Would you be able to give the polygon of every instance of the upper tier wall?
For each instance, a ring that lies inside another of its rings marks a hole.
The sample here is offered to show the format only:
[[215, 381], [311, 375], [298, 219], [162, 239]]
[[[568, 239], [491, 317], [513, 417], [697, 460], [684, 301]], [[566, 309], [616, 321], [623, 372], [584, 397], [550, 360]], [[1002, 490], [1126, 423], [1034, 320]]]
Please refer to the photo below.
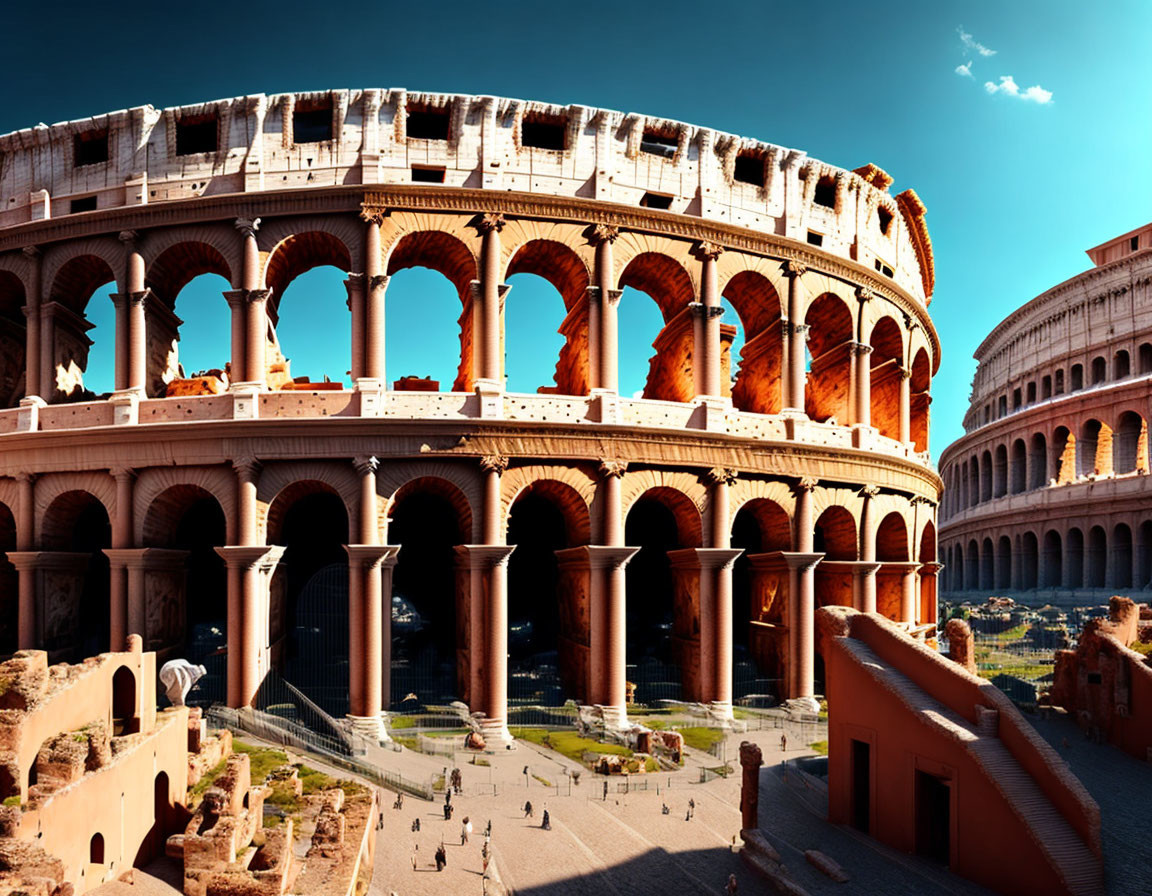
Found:
[[[805, 153], [682, 123], [579, 106], [558, 106], [508, 99], [370, 89], [250, 96], [162, 110], [144, 106], [50, 126], [42, 125], [0, 136], [0, 228], [76, 213], [94, 203], [97, 210], [217, 195], [339, 185], [396, 184], [441, 177], [448, 186], [583, 197], [635, 207], [646, 205], [806, 242], [880, 272], [924, 305], [931, 297], [934, 280], [931, 246], [924, 223], [924, 207], [911, 189], [892, 197], [888, 175], [871, 165], [849, 172], [807, 157]], [[446, 140], [413, 136], [408, 128], [409, 109], [448, 113], [433, 128], [447, 126]], [[545, 127], [534, 142], [556, 141], [563, 149], [525, 146], [524, 121]], [[205, 139], [217, 149], [199, 153]], [[82, 146], [95, 135], [96, 146]]]

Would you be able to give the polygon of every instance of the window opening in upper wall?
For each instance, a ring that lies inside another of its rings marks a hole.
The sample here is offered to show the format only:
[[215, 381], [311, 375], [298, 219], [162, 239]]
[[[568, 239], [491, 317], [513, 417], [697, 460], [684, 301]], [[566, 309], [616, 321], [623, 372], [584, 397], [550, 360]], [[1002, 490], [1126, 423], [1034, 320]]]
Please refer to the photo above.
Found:
[[764, 187], [766, 178], [765, 172], [766, 160], [763, 154], [751, 151], [742, 151], [736, 157], [733, 176], [736, 181], [755, 185], [759, 187]]
[[109, 161], [109, 149], [108, 134], [107, 130], [103, 130], [74, 135], [74, 167], [103, 163]]
[[671, 132], [652, 129], [645, 129], [642, 135], [640, 147], [641, 152], [656, 155], [668, 159], [674, 158], [679, 145], [679, 139], [677, 135]]
[[293, 110], [293, 142], [297, 144], [325, 142], [333, 139], [333, 103], [329, 98], [315, 101], [298, 101]]
[[1130, 251], [1137, 251], [1139, 247], [1139, 235], [1130, 238]]
[[1052, 376], [1047, 375], [1042, 378], [1041, 385], [1041, 396], [1042, 400], [1046, 400], [1052, 397]]
[[175, 123], [176, 141], [176, 156], [182, 156], [206, 152], [211, 153], [218, 151], [218, 117], [213, 114], [183, 118]]
[[450, 136], [450, 110], [446, 107], [433, 108], [422, 104], [409, 103], [407, 107], [406, 134], [408, 138], [447, 141]]
[[1065, 390], [1064, 371], [1059, 369], [1055, 374], [1055, 383], [1054, 394], [1057, 395], [1063, 394]]
[[1036, 402], [1036, 385], [1035, 381], [1027, 383], [1026, 392], [1026, 403], [1030, 404]]
[[884, 207], [878, 208], [878, 223], [881, 234], [887, 236], [894, 216]]
[[521, 146], [561, 151], [567, 149], [567, 119], [563, 116], [535, 112], [524, 115], [521, 124]]
[[640, 202], [640, 206], [643, 207], [664, 210], [670, 209], [672, 201], [672, 196], [668, 195], [646, 192], [643, 196]]
[[807, 231], [807, 243], [817, 247], [822, 246], [823, 240], [823, 235], [820, 234], [813, 231]]
[[1015, 388], [1013, 392], [1013, 402], [1012, 404], [1013, 410], [1020, 408], [1023, 402], [1022, 391], [1020, 388]]
[[70, 213], [84, 212], [97, 210], [97, 196], [89, 196], [70, 200]]
[[411, 170], [411, 178], [413, 182], [422, 183], [445, 183], [446, 168], [442, 167], [420, 166], [413, 166]]
[[830, 176], [824, 176], [819, 179], [815, 189], [813, 201], [815, 204], [830, 208], [835, 208], [836, 200], [836, 181], [834, 177]]
[[1070, 376], [1070, 391], [1074, 392], [1083, 388], [1083, 368], [1081, 364], [1072, 365]]

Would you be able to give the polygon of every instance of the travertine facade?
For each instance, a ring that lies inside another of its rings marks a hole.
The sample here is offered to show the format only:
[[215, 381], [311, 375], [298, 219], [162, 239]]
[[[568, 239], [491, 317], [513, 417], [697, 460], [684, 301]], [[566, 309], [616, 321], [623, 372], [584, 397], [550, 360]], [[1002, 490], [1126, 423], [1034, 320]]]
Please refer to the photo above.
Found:
[[[0, 415], [0, 544], [13, 567], [0, 571], [0, 599], [19, 620], [16, 642], [65, 652], [81, 639], [81, 611], [107, 600], [110, 638], [136, 630], [167, 656], [187, 639], [188, 582], [202, 570], [178, 535], [193, 512], [221, 520], [205, 544], [225, 559], [228, 703], [249, 704], [267, 670], [281, 660], [294, 585], [293, 544], [325, 542], [348, 557], [347, 675], [351, 714], [374, 730], [391, 694], [388, 599], [398, 550], [389, 528], [417, 503], [440, 502], [455, 581], [437, 614], [453, 619], [457, 692], [502, 735], [507, 709], [509, 519], [529, 496], [564, 517], [558, 563], [559, 664], [571, 697], [625, 713], [625, 568], [638, 547], [625, 543], [629, 516], [640, 506], [671, 521], [662, 554], [684, 695], [731, 712], [733, 629], [782, 680], [781, 696], [810, 698], [815, 689], [814, 608], [828, 602], [878, 610], [913, 627], [935, 622], [935, 515], [940, 482], [927, 461], [929, 391], [941, 349], [927, 311], [934, 275], [923, 207], [912, 191], [889, 196], [890, 177], [872, 165], [845, 172], [781, 147], [645, 116], [490, 98], [371, 90], [251, 97], [161, 111], [146, 107], [0, 137], [0, 312], [10, 344], [9, 405]], [[453, 282], [461, 302], [458, 376], [446, 392], [384, 383], [384, 311], [390, 274], [412, 266], [434, 268]], [[278, 299], [296, 275], [321, 264], [347, 271], [352, 390], [290, 380], [275, 337]], [[554, 386], [526, 396], [504, 391], [504, 355], [535, 348], [504, 342], [506, 277], [535, 272], [559, 289], [567, 309]], [[175, 294], [204, 271], [228, 278], [233, 331], [218, 372], [180, 379]], [[649, 294], [664, 316], [643, 398], [618, 395], [617, 302], [626, 286]], [[113, 281], [117, 313], [116, 390], [108, 399], [84, 394], [86, 303], [98, 285]], [[748, 560], [737, 597], [750, 616], [733, 621], [733, 527], [742, 521]], [[721, 296], [738, 310], [747, 339], [739, 358], [729, 357], [732, 330], [720, 322]], [[337, 522], [326, 528], [305, 510], [326, 502]]]
[[1152, 585], [1152, 515], [1147, 507], [1149, 387], [1152, 375], [1152, 231], [1151, 224], [1088, 251], [1096, 266], [1028, 302], [1000, 323], [975, 352], [978, 363], [964, 435], [944, 451], [939, 464], [946, 487], [941, 535], [945, 593], [958, 598], [963, 592], [1036, 592], [1037, 600], [1056, 601], [1096, 591], [1099, 598], [1142, 590]]

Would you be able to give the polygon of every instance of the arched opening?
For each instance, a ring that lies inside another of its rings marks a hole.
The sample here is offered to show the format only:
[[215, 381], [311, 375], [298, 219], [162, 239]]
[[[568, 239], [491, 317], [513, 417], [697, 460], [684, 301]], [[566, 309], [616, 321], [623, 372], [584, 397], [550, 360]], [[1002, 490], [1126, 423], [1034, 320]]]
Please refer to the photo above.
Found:
[[1133, 584], [1132, 576], [1133, 568], [1133, 546], [1132, 533], [1130, 527], [1122, 522], [1114, 527], [1112, 539], [1111, 576], [1110, 587], [1118, 589], [1131, 589]]
[[139, 732], [140, 726], [136, 679], [131, 669], [126, 666], [122, 666], [114, 673], [112, 682], [113, 696], [112, 714], [113, 722], [113, 736], [120, 736]]
[[921, 349], [916, 353], [911, 370], [910, 393], [910, 436], [916, 452], [926, 452], [929, 446], [931, 387], [931, 364], [927, 351]]
[[1152, 373], [1152, 344], [1144, 343], [1139, 346], [1138, 353], [1138, 368], [1141, 375]]
[[23, 311], [26, 301], [24, 285], [16, 275], [8, 271], [0, 271], [0, 408], [15, 408], [25, 395], [26, 351], [26, 323]]
[[133, 867], [144, 867], [163, 854], [167, 836], [178, 823], [174, 806], [171, 799], [169, 776], [162, 770], [154, 777], [153, 812], [153, 825], [142, 842], [133, 863]]
[[1061, 485], [1072, 483], [1077, 479], [1076, 468], [1078, 454], [1076, 440], [1067, 427], [1058, 426], [1053, 434], [1052, 446], [1053, 458], [1052, 467], [1056, 484]]
[[1093, 419], [1085, 422], [1082, 427], [1076, 450], [1077, 477], [1084, 477], [1092, 475], [1106, 475], [1111, 471], [1112, 433], [1110, 429], [1099, 421]]
[[214, 549], [227, 544], [225, 514], [216, 496], [195, 485], [176, 485], [164, 490], [151, 504], [144, 519], [143, 546], [161, 548], [180, 553], [158, 553], [145, 572], [146, 590], [155, 595], [156, 606], [149, 614], [150, 626], [145, 638], [146, 649], [158, 651], [158, 664], [176, 656], [205, 667], [206, 672], [187, 697], [188, 704], [206, 705], [226, 699], [227, 623], [227, 575], [224, 561]]
[[1104, 529], [1099, 526], [1094, 526], [1089, 530], [1087, 542], [1086, 571], [1086, 587], [1091, 588], [1105, 588], [1107, 579], [1107, 537]]
[[1070, 369], [1070, 391], [1075, 392], [1083, 389], [1083, 366], [1080, 364], [1074, 364]]
[[1136, 556], [1137, 569], [1135, 586], [1146, 590], [1152, 583], [1152, 521], [1145, 520], [1141, 523], [1138, 532], [1137, 558]]
[[733, 405], [738, 409], [762, 414], [777, 414], [782, 408], [783, 355], [783, 328], [781, 299], [771, 283], [761, 275], [744, 270], [730, 279], [723, 290], [723, 297], [730, 302], [743, 328], [744, 339], [732, 392]]
[[629, 510], [625, 523], [625, 543], [641, 548], [626, 567], [627, 611], [627, 679], [636, 685], [635, 702], [647, 705], [659, 699], [698, 699], [699, 684], [699, 593], [693, 582], [695, 559], [671, 553], [680, 549], [700, 546], [699, 513], [685, 495], [665, 487], [648, 490]]
[[830, 293], [824, 293], [809, 305], [803, 322], [808, 328], [806, 349], [808, 362], [807, 383], [805, 393], [805, 410], [811, 419], [819, 421], [835, 420], [844, 425], [851, 419], [849, 387], [852, 377], [854, 338], [854, 328], [852, 315], [846, 304], [838, 297]]
[[966, 552], [965, 585], [968, 590], [978, 590], [980, 586], [980, 567], [979, 546], [975, 539], [970, 539]]
[[[937, 575], [925, 574], [930, 572], [922, 567], [919, 580], [920, 606], [918, 618], [921, 623], [935, 624], [938, 616], [937, 584]], [[917, 559], [921, 565], [935, 563], [938, 555], [936, 526], [930, 520], [924, 527], [920, 541]]]
[[[115, 308], [109, 297], [115, 290], [115, 275], [106, 261], [96, 255], [83, 255], [69, 259], [55, 276], [46, 304], [42, 308], [42, 327], [48, 327], [51, 357], [41, 359], [41, 369], [49, 374], [42, 387], [49, 402], [70, 401], [87, 401], [111, 392], [115, 387]], [[111, 283], [113, 288], [106, 291], [102, 288]]]
[[1008, 455], [1006, 447], [1002, 444], [996, 447], [994, 459], [994, 481], [993, 488], [995, 498], [1006, 496], [1008, 485]]
[[1062, 587], [1063, 553], [1061, 535], [1054, 530], [1050, 530], [1044, 535], [1043, 558], [1043, 574], [1042, 587], [1052, 589]]
[[[876, 534], [876, 559], [883, 564], [892, 563], [907, 563], [910, 558], [907, 524], [901, 514], [893, 512], [886, 515], [881, 522]], [[905, 570], [901, 569], [890, 570], [884, 565], [876, 574], [877, 612], [897, 622], [902, 619], [902, 598]]]
[[314, 481], [300, 481], [282, 490], [269, 507], [268, 543], [286, 547], [272, 580], [269, 614], [269, 641], [273, 666], [281, 670], [283, 677], [331, 715], [341, 717], [349, 712], [348, 675], [349, 651], [348, 593], [349, 585], [348, 557], [343, 545], [348, 544], [349, 522], [345, 504], [330, 486]]
[[837, 506], [832, 506], [823, 511], [814, 526], [814, 551], [824, 554], [824, 560], [839, 561], [857, 561], [857, 532], [855, 520], [847, 509]]
[[[267, 304], [269, 342], [266, 355], [268, 384], [272, 389], [295, 388], [307, 389], [326, 383], [345, 385], [350, 382], [351, 328], [347, 291], [344, 285], [352, 266], [349, 248], [337, 237], [321, 230], [291, 235], [274, 248], [268, 260], [265, 277], [270, 294]], [[317, 320], [324, 320], [324, 326], [316, 327]]]
[[992, 456], [990, 450], [986, 450], [981, 454], [980, 463], [980, 498], [981, 502], [987, 502], [991, 500], [993, 495], [993, 471]]
[[870, 356], [871, 369], [870, 373], [871, 423], [883, 436], [894, 439], [900, 438], [900, 395], [904, 353], [902, 332], [895, 321], [888, 317], [882, 317], [872, 329], [870, 344], [872, 349]]
[[1004, 535], [997, 540], [996, 553], [995, 588], [1005, 590], [1012, 588], [1012, 549], [1010, 537]]
[[[392, 608], [393, 657], [391, 702], [401, 709], [414, 709], [421, 704], [479, 700], [479, 695], [470, 694], [469, 669], [469, 609], [466, 601], [468, 564], [457, 564], [456, 546], [470, 542], [472, 525], [467, 501], [455, 486], [441, 479], [423, 478], [408, 483], [395, 494], [390, 515], [389, 542], [401, 545], [393, 577]], [[403, 702], [408, 694], [416, 694], [416, 705]]]
[[1128, 351], [1123, 349], [1116, 352], [1114, 356], [1113, 367], [1113, 379], [1118, 380], [1126, 378], [1130, 375], [1130, 357]]
[[1065, 587], [1072, 588], [1083, 588], [1085, 583], [1084, 575], [1085, 569], [1084, 538], [1081, 530], [1074, 527], [1067, 532], [1067, 566], [1068, 572]]
[[1113, 441], [1113, 470], [1118, 475], [1147, 470], [1147, 435], [1145, 422], [1138, 413], [1126, 411], [1120, 415]]
[[980, 556], [980, 571], [979, 588], [984, 591], [989, 591], [995, 587], [994, 563], [994, 550], [991, 538], [985, 537], [981, 543]]
[[1027, 477], [1027, 450], [1023, 439], [1016, 439], [1012, 445], [1010, 468], [1010, 477], [1009, 489], [1011, 494], [1018, 494], [1026, 491]]
[[509, 263], [506, 280], [510, 287], [505, 304], [504, 321], [507, 391], [583, 395], [589, 392], [588, 313], [588, 272], [583, 262], [570, 248], [558, 242], [540, 239], [531, 241], [519, 248]]
[[1104, 383], [1107, 378], [1107, 363], [1105, 357], [1097, 357], [1093, 359], [1091, 366], [1091, 381], [1092, 385], [1098, 385]]
[[96, 833], [90, 838], [89, 861], [90, 864], [104, 864], [105, 858], [105, 843], [102, 834]]
[[590, 630], [589, 579], [583, 557], [568, 557], [565, 549], [590, 542], [589, 518], [585, 502], [571, 487], [552, 480], [538, 480], [518, 495], [509, 513], [507, 543], [517, 546], [508, 561], [508, 614], [509, 700], [518, 704], [561, 705], [568, 697], [587, 703], [590, 656]]
[[19, 579], [17, 571], [7, 558], [7, 552], [17, 550], [15, 519], [12, 512], [6, 505], [0, 504], [0, 654], [6, 655], [16, 651], [18, 642], [17, 635]]
[[147, 366], [145, 388], [149, 396], [208, 394], [225, 389], [233, 377], [223, 375], [231, 360], [229, 354], [231, 315], [224, 293], [231, 289], [229, 264], [215, 247], [202, 242], [179, 243], [166, 249], [148, 266], [146, 282], [152, 292], [147, 309]]
[[736, 699], [755, 694], [781, 695], [787, 660], [786, 614], [788, 574], [778, 553], [791, 550], [791, 526], [786, 512], [778, 505], [766, 499], [755, 499], [740, 507], [733, 522], [730, 546], [745, 551], [735, 561], [733, 567], [733, 692]]
[[1046, 439], [1043, 433], [1036, 433], [1031, 436], [1028, 460], [1029, 475], [1028, 486], [1029, 490], [1043, 488], [1048, 482], [1047, 448]]
[[978, 457], [974, 456], [969, 459], [969, 484], [970, 506], [976, 506], [980, 501], [980, 477], [979, 462]]
[[[623, 395], [634, 394], [636, 364], [649, 353], [643, 344], [652, 332], [654, 321], [651, 315], [645, 315], [633, 306], [644, 304], [633, 291], [645, 292], [658, 306], [663, 321], [651, 347], [656, 353], [649, 359], [646, 382], [641, 388], [643, 398], [681, 402], [692, 402], [696, 394], [694, 359], [692, 304], [695, 300], [691, 278], [681, 265], [667, 256], [652, 252], [639, 254], [629, 262], [620, 277], [619, 286], [623, 291], [619, 312], [620, 391]], [[625, 367], [625, 358], [631, 358], [633, 363]], [[624, 376], [627, 369], [629, 377], [626, 389]]]
[[956, 545], [953, 550], [954, 555], [950, 580], [950, 590], [958, 591], [962, 591], [966, 590], [967, 585], [965, 569], [965, 564], [964, 549], [962, 545]]
[[969, 507], [973, 503], [970, 499], [969, 467], [966, 462], [960, 461], [960, 493], [958, 496], [958, 503], [957, 510]]
[[90, 493], [77, 490], [58, 495], [46, 510], [42, 523], [41, 544], [43, 550], [55, 552], [52, 589], [44, 597], [41, 648], [48, 651], [50, 662], [70, 661], [75, 662], [108, 650], [110, 633], [109, 561], [103, 551], [111, 546], [111, 528], [108, 514], [103, 504]]
[[[389, 256], [387, 296], [385, 304], [385, 375], [390, 388], [405, 391], [471, 391], [473, 386], [472, 284], [477, 278], [476, 262], [469, 248], [456, 237], [440, 232], [420, 232], [405, 235]], [[429, 346], [437, 346], [437, 351], [429, 351]]]
[[1032, 532], [1024, 532], [1021, 538], [1020, 573], [1022, 590], [1033, 590], [1038, 587], [1039, 553], [1037, 536]]

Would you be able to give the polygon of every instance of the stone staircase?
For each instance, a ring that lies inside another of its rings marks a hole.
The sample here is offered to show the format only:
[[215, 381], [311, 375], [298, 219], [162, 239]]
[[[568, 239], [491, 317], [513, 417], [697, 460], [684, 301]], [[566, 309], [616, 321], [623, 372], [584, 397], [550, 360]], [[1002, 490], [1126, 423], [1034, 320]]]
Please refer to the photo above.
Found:
[[914, 712], [924, 723], [937, 728], [962, 745], [1001, 793], [1012, 810], [1027, 826], [1033, 838], [1065, 882], [1070, 893], [1087, 896], [1104, 892], [1101, 862], [996, 735], [998, 715], [994, 709], [981, 712], [979, 725], [974, 725], [935, 699], [911, 680], [882, 661], [868, 645], [856, 638], [843, 638], [839, 642], [864, 672], [880, 683]]

